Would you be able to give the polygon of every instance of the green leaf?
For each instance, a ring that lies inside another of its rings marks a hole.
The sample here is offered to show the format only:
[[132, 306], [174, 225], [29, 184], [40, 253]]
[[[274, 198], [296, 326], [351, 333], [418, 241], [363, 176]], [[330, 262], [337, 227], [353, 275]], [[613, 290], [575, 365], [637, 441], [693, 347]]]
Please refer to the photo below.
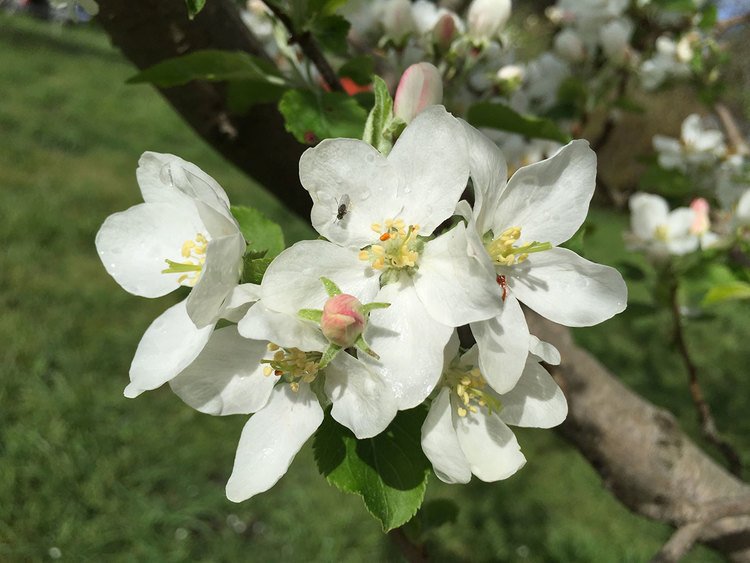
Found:
[[237, 114], [244, 114], [254, 105], [259, 104], [277, 102], [286, 90], [284, 86], [266, 82], [258, 81], [233, 81], [228, 83], [227, 96], [227, 102], [231, 111]]
[[295, 136], [298, 141], [308, 144], [313, 144], [321, 139], [339, 137], [360, 138], [366, 119], [366, 111], [353, 99], [342, 93], [326, 92], [313, 92], [306, 90], [289, 90], [282, 97], [279, 103], [279, 109], [284, 117], [286, 129]]
[[244, 206], [232, 206], [231, 209], [232, 214], [238, 222], [242, 233], [250, 249], [256, 252], [264, 252], [264, 256], [272, 258], [280, 253], [285, 247], [285, 243], [283, 233], [281, 227], [266, 217], [259, 211], [253, 208]]
[[327, 414], [323, 423], [316, 433], [313, 447], [318, 468], [329, 482], [341, 490], [359, 495], [363, 498], [366, 508], [381, 524], [385, 532], [399, 527], [412, 518], [422, 504], [431, 465], [422, 452], [420, 441], [421, 427], [426, 415], [424, 406], [409, 410], [400, 412], [384, 432], [371, 439], [357, 440], [350, 431], [336, 422]]
[[373, 74], [374, 64], [372, 57], [368, 55], [362, 55], [351, 59], [344, 63], [340, 68], [338, 72], [340, 77], [348, 77], [356, 83], [361, 86], [367, 85], [371, 83]]
[[308, 16], [313, 17], [317, 16], [318, 14], [329, 15], [333, 15], [337, 9], [346, 4], [347, 0], [309, 0], [308, 5]]
[[550, 139], [562, 143], [570, 142], [570, 137], [562, 132], [551, 120], [529, 115], [523, 115], [518, 113], [505, 104], [489, 102], [480, 102], [470, 107], [467, 114], [467, 121], [477, 127], [487, 127], [520, 134], [530, 138]]
[[703, 300], [703, 305], [709, 305], [724, 301], [733, 300], [750, 299], [750, 283], [740, 281], [737, 281], [714, 286], [710, 289]]
[[348, 47], [347, 36], [350, 28], [350, 24], [344, 17], [337, 15], [330, 15], [316, 18], [309, 23], [308, 29], [321, 46], [326, 50], [338, 55], [345, 56], [348, 51]]
[[251, 254], [246, 254], [243, 258], [243, 272], [241, 278], [241, 283], [247, 283], [260, 284], [262, 281], [263, 275], [273, 259], [266, 257], [261, 258], [255, 257]]
[[284, 82], [273, 65], [267, 61], [240, 51], [200, 50], [186, 55], [165, 60], [141, 72], [127, 80], [128, 84], [149, 82], [159, 87], [169, 87], [181, 85], [194, 80], [221, 81], [257, 81], [271, 83], [282, 87]]
[[188, 16], [190, 20], [193, 20], [198, 13], [205, 7], [206, 0], [185, 0], [188, 12]]
[[363, 139], [382, 153], [387, 155], [392, 147], [393, 143], [392, 138], [386, 136], [385, 133], [393, 119], [393, 101], [389, 91], [387, 85], [383, 79], [376, 75], [373, 78], [373, 89], [375, 97], [375, 102], [367, 118], [363, 135]]
[[668, 197], [681, 197], [691, 192], [693, 188], [692, 182], [688, 176], [678, 170], [669, 170], [662, 168], [657, 164], [652, 164], [641, 176], [639, 180], [639, 188], [643, 191], [651, 193], [657, 193]]

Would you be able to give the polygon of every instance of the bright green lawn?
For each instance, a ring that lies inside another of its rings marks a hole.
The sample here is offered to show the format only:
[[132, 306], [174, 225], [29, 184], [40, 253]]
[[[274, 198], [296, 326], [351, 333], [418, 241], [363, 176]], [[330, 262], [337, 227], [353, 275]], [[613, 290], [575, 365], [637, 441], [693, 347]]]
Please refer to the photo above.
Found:
[[[0, 560], [45, 560], [54, 545], [67, 560], [211, 561], [366, 561], [399, 559], [357, 498], [334, 490], [317, 474], [309, 447], [303, 450], [287, 475], [273, 490], [239, 506], [226, 501], [223, 491], [244, 417], [218, 419], [195, 413], [165, 388], [130, 401], [122, 397], [129, 364], [138, 341], [150, 321], [180, 296], [151, 301], [128, 295], [103, 271], [92, 244], [96, 230], [106, 216], [140, 201], [133, 173], [142, 150], [173, 152], [193, 161], [219, 180], [235, 203], [255, 205], [284, 225], [290, 242], [305, 236], [305, 224], [285, 214], [276, 201], [225, 163], [194, 135], [149, 87], [123, 85], [133, 72], [98, 31], [84, 28], [63, 28], [0, 14], [0, 343]], [[432, 479], [428, 497], [457, 499], [462, 508], [458, 524], [445, 526], [430, 538], [435, 560], [509, 561], [645, 561], [669, 534], [668, 528], [631, 515], [604, 490], [592, 469], [553, 432], [518, 431], [530, 463], [508, 482], [451, 488]], [[676, 411], [691, 430], [695, 429], [680, 364], [665, 351], [668, 325], [662, 317], [635, 318], [625, 315], [600, 328], [580, 332], [581, 340], [640, 391]], [[742, 414], [750, 386], [740, 352], [750, 336], [742, 315], [725, 312], [717, 320], [690, 331], [721, 426], [749, 453], [750, 420]], [[603, 237], [620, 254], [621, 218], [598, 215]], [[613, 264], [619, 258], [594, 247], [591, 255]], [[699, 550], [692, 560], [707, 560], [708, 552]], [[722, 340], [708, 338], [712, 332], [722, 334]]]

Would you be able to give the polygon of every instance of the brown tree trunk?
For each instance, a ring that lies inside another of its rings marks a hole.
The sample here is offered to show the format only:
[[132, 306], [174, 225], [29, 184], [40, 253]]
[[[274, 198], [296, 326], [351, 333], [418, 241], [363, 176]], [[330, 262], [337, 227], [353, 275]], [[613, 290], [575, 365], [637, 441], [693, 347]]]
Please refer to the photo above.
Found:
[[[702, 506], [750, 495], [750, 487], [732, 476], [695, 445], [680, 429], [670, 413], [653, 405], [629, 390], [591, 355], [574, 344], [569, 330], [529, 313], [529, 323], [533, 333], [558, 347], [563, 358], [562, 365], [552, 370], [568, 398], [571, 412], [561, 431], [599, 472], [609, 490], [624, 504], [636, 513], [679, 527], [702, 518]], [[246, 116], [232, 116], [226, 105], [223, 88], [216, 84], [195, 82], [182, 87], [167, 89], [161, 92], [186, 121], [217, 150], [249, 175], [268, 187], [293, 211], [306, 216], [311, 203], [298, 181], [297, 163], [304, 148], [284, 131], [282, 120], [273, 106], [257, 106]], [[100, 0], [99, 20], [118, 48], [139, 68], [145, 68], [165, 59], [199, 49], [214, 48], [262, 54], [262, 49], [243, 24], [231, 0], [209, 0], [204, 9], [192, 23], [187, 19], [184, 0], [151, 0], [135, 3], [124, 0]], [[731, 516], [705, 524], [698, 538], [733, 560], [750, 562], [750, 516]]]

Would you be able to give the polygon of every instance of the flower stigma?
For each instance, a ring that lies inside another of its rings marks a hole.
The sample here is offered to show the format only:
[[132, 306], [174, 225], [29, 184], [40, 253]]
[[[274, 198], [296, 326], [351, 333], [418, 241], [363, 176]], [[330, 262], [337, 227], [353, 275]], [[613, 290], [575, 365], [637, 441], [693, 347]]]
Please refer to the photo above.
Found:
[[267, 365], [264, 368], [263, 373], [265, 377], [276, 376], [288, 383], [293, 392], [298, 392], [300, 383], [312, 383], [316, 379], [319, 372], [319, 366], [322, 355], [320, 352], [305, 352], [296, 348], [284, 349], [273, 343], [268, 343], [267, 350], [274, 353], [272, 358], [260, 360]]
[[550, 242], [542, 243], [535, 241], [518, 246], [514, 246], [521, 237], [521, 227], [515, 226], [506, 229], [497, 237], [493, 239], [491, 231], [485, 236], [485, 239], [490, 238], [490, 241], [485, 243], [485, 247], [488, 253], [496, 265], [505, 266], [512, 266], [523, 262], [527, 259], [529, 254], [543, 251], [551, 249], [552, 246]]
[[205, 262], [208, 240], [202, 233], [197, 233], [195, 239], [188, 239], [182, 244], [181, 251], [181, 256], [185, 259], [180, 262], [164, 259], [169, 267], [161, 271], [164, 274], [178, 273], [182, 274], [178, 279], [178, 285], [184, 285], [190, 287], [195, 286], [199, 279]]
[[488, 414], [499, 412], [502, 407], [499, 399], [486, 390], [487, 384], [478, 367], [468, 369], [464, 366], [451, 365], [443, 374], [444, 382], [456, 396], [460, 402], [457, 408], [457, 414], [461, 417], [465, 417], [470, 413], [478, 413], [481, 407], [487, 408]]
[[378, 242], [360, 251], [359, 256], [360, 260], [369, 261], [373, 269], [385, 272], [392, 270], [404, 270], [412, 272], [417, 268], [417, 262], [424, 245], [422, 240], [418, 237], [419, 225], [409, 225], [407, 229], [404, 219], [387, 219], [383, 224], [373, 223], [370, 228], [378, 235]]

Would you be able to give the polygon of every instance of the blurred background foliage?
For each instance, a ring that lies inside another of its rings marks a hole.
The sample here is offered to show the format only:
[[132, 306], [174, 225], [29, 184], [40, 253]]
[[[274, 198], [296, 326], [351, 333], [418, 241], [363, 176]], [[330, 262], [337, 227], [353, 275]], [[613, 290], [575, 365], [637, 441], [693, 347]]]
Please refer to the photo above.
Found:
[[[0, 12], [0, 343], [0, 560], [267, 561], [398, 561], [400, 557], [358, 499], [333, 489], [318, 474], [308, 445], [276, 488], [238, 506], [226, 500], [223, 493], [244, 417], [214, 418], [192, 411], [165, 387], [131, 401], [122, 396], [133, 351], [148, 323], [182, 295], [151, 301], [125, 294], [105, 272], [94, 251], [94, 235], [106, 216], [141, 201], [134, 175], [137, 161], [144, 149], [174, 153], [198, 165], [223, 184], [235, 204], [255, 206], [282, 225], [289, 243], [314, 235], [305, 222], [287, 213], [272, 196], [223, 161], [180, 120], [149, 85], [125, 86], [134, 71], [95, 26], [61, 26]], [[524, 470], [505, 482], [451, 488], [432, 478], [427, 499], [454, 499], [461, 508], [457, 520], [428, 532], [428, 548], [434, 561], [646, 561], [671, 533], [669, 528], [630, 514], [605, 489], [592, 468], [555, 433], [521, 429], [517, 434], [529, 461]], [[670, 344], [671, 319], [648, 304], [645, 287], [653, 273], [625, 250], [622, 237], [627, 217], [598, 208], [590, 215], [586, 256], [621, 268], [631, 288], [631, 308], [622, 315], [596, 328], [577, 330], [576, 338], [641, 394], [676, 414], [684, 428], [701, 443], [682, 365]], [[750, 457], [750, 419], [746, 416], [750, 384], [747, 352], [750, 330], [746, 311], [727, 303], [688, 325], [688, 333], [718, 425], [747, 461]], [[629, 174], [634, 152], [648, 150], [651, 128], [670, 135], [693, 106], [687, 95], [668, 93], [649, 99], [648, 113], [624, 124], [600, 156], [600, 173], [614, 177]], [[735, 38], [737, 72], [747, 80], [748, 42]], [[737, 79], [736, 108], [750, 109], [749, 91]], [[718, 561], [710, 551], [697, 547], [688, 561]]]

